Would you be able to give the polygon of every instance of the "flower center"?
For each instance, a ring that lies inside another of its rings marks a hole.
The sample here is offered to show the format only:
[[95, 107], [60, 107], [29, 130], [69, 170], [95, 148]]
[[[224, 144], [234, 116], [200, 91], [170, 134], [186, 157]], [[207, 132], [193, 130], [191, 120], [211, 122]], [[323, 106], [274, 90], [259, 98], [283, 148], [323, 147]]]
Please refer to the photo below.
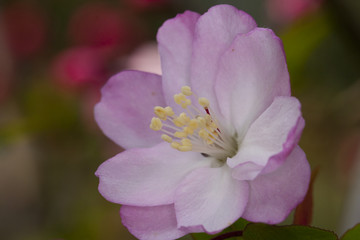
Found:
[[[165, 141], [170, 143], [171, 147], [177, 150], [185, 152], [190, 151], [200, 152], [204, 156], [210, 156], [215, 158], [222, 162], [225, 162], [227, 158], [235, 155], [237, 151], [237, 145], [235, 140], [229, 135], [224, 127], [219, 122], [211, 108], [209, 100], [203, 97], [199, 97], [193, 92], [189, 86], [185, 86], [181, 88], [181, 93], [174, 95], [174, 101], [185, 110], [177, 116], [171, 107], [162, 107], [158, 106], [154, 107], [154, 112], [157, 117], [153, 117], [151, 121], [150, 128], [156, 131], [162, 131], [164, 134], [160, 137]], [[201, 108], [199, 108], [192, 104], [190, 97], [196, 98]]]

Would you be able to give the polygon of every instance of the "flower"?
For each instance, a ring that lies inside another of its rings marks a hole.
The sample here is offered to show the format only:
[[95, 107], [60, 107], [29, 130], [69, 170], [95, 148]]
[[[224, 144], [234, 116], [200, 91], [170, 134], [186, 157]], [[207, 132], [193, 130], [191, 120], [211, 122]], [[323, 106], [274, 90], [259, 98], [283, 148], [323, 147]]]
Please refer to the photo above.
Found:
[[70, 89], [84, 88], [87, 86], [96, 85], [106, 80], [107, 72], [105, 67], [109, 57], [107, 51], [103, 51], [103, 49], [99, 49], [88, 47], [74, 47], [65, 50], [56, 56], [52, 64], [51, 70], [51, 74], [58, 85], [65, 88]]
[[132, 47], [133, 43], [137, 41], [137, 37], [133, 29], [136, 21], [129, 19], [129, 16], [115, 7], [99, 2], [92, 2], [83, 5], [78, 9], [74, 13], [71, 17], [68, 31], [70, 40], [77, 45], [83, 45], [93, 47], [106, 47], [124, 51]]
[[136, 71], [124, 71], [111, 78], [103, 88], [101, 101], [95, 106], [95, 118], [101, 129], [107, 136], [127, 150], [106, 161], [98, 168], [96, 175], [100, 178], [99, 191], [107, 200], [123, 205], [120, 212], [123, 224], [138, 238], [148, 240], [175, 239], [192, 232], [218, 233], [241, 217], [253, 222], [280, 223], [305, 196], [309, 181], [310, 169], [304, 153], [297, 144], [304, 126], [299, 101], [290, 94], [289, 77], [281, 41], [270, 29], [258, 28], [254, 20], [247, 14], [229, 5], [219, 5], [211, 8], [203, 15], [188, 11], [165, 22], [159, 30], [157, 37], [162, 66], [162, 76]]
[[127, 69], [129, 69], [145, 71], [153, 73], [161, 74], [161, 67], [160, 58], [156, 44], [152, 42], [148, 42], [138, 47], [127, 59], [126, 64], [125, 64]]

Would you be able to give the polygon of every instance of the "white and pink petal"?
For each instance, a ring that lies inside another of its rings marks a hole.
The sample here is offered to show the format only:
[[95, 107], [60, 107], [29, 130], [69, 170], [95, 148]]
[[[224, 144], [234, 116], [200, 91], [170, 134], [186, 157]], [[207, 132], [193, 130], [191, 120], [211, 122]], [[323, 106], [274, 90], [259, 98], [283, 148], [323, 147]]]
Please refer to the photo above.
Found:
[[219, 62], [221, 56], [229, 47], [237, 34], [248, 32], [257, 27], [256, 23], [252, 17], [246, 13], [230, 5], [218, 5], [211, 8], [201, 16], [196, 24], [192, 58], [191, 81], [192, 87], [199, 96], [208, 98], [210, 101], [214, 110], [218, 113], [218, 108], [214, 91], [214, 84]]
[[165, 240], [176, 239], [181, 237], [189, 233], [189, 230], [185, 229], [177, 229], [177, 222], [173, 203], [169, 205], [166, 205], [150, 207], [146, 207], [122, 206], [120, 212], [121, 217], [123, 225], [137, 238], [143, 240]]
[[194, 34], [196, 23], [200, 15], [194, 12], [186, 11], [185, 13], [179, 14], [174, 18], [167, 21], [160, 28], [157, 35], [158, 47], [161, 58], [161, 62], [163, 82], [163, 87], [165, 98], [169, 106], [173, 104], [173, 95], [179, 93], [181, 87], [190, 84], [190, 74], [192, 49]]
[[[293, 97], [284, 97], [280, 96], [275, 98], [271, 105], [252, 123], [240, 145], [237, 155], [227, 161], [228, 165], [232, 168], [234, 168], [233, 177], [240, 180], [253, 180], [263, 169], [268, 163], [271, 158], [277, 157], [276, 159], [279, 165], [283, 162], [297, 144], [304, 126], [301, 111], [301, 106], [298, 100]], [[252, 167], [249, 169], [250, 164]]]
[[119, 145], [125, 148], [143, 147], [147, 147], [155, 145], [161, 141], [160, 134], [154, 131], [149, 128], [150, 121], [153, 116], [153, 108], [158, 105], [165, 106], [161, 82], [161, 76], [153, 74], [136, 71], [124, 71], [111, 78], [101, 90], [102, 96], [100, 101], [95, 107], [95, 119], [102, 131], [112, 140]]
[[290, 87], [288, 70], [281, 40], [269, 29], [257, 28], [246, 34], [239, 34], [223, 55], [219, 63], [219, 68], [215, 84], [215, 89], [218, 102], [221, 107], [221, 112], [225, 118], [231, 121], [232, 125], [236, 128], [239, 139], [243, 138], [248, 128], [270, 105], [276, 96], [290, 96]]
[[262, 222], [272, 224], [276, 224], [282, 222], [297, 205], [302, 201], [305, 196], [307, 191], [311, 173], [309, 163], [307, 162], [305, 154], [300, 147], [296, 147], [288, 157], [284, 164], [275, 171], [264, 175], [260, 175], [254, 180], [249, 182], [250, 188], [250, 192], [249, 201], [242, 217], [249, 221], [256, 222]]
[[96, 173], [100, 180], [99, 187], [99, 192], [108, 200], [115, 203], [136, 206], [153, 206], [173, 203], [175, 191], [177, 187], [185, 176], [190, 172], [199, 167], [210, 166], [211, 163], [198, 153], [192, 152], [181, 152], [171, 148], [169, 144], [164, 142], [157, 145], [151, 148], [131, 149], [125, 151], [106, 161], [100, 165]]
[[246, 206], [248, 199], [248, 183], [244, 181], [237, 181], [231, 177], [231, 169], [225, 165], [219, 168], [199, 168], [188, 174], [178, 187], [176, 191], [175, 204], [176, 215], [178, 222], [178, 227], [201, 227], [207, 232], [211, 234], [216, 233], [229, 226], [241, 216]]

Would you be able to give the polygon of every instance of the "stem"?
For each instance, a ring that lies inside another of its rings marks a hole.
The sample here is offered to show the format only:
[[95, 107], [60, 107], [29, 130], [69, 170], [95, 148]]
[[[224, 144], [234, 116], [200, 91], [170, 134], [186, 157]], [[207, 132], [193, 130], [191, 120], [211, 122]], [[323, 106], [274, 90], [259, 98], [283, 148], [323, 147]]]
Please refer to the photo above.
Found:
[[241, 236], [243, 235], [243, 231], [233, 231], [235, 232], [231, 232], [225, 233], [216, 237], [210, 240], [222, 240], [227, 239], [233, 237]]

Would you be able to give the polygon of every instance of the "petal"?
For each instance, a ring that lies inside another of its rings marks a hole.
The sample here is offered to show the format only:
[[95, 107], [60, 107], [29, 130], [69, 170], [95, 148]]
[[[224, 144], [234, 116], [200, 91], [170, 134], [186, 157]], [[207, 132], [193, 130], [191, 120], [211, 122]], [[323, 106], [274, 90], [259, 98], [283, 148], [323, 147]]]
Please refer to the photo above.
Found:
[[219, 232], [229, 226], [241, 216], [248, 200], [248, 183], [244, 181], [240, 181], [234, 180], [231, 176], [231, 169], [226, 166], [219, 168], [199, 168], [190, 173], [181, 183], [176, 191], [175, 202], [175, 208], [178, 221], [178, 226], [182, 227], [201, 226], [209, 233]]
[[167, 205], [151, 207], [146, 207], [122, 206], [120, 212], [123, 225], [136, 237], [143, 240], [163, 240], [176, 239], [189, 233], [186, 229], [181, 229], [181, 230], [177, 228], [177, 224], [174, 207], [172, 203], [171, 205]]
[[139, 206], [152, 206], [173, 203], [175, 191], [181, 180], [191, 171], [196, 168], [210, 165], [212, 163], [198, 153], [192, 152], [181, 152], [171, 148], [169, 144], [164, 142], [157, 145], [151, 148], [137, 149], [131, 149], [119, 154], [105, 162], [99, 167], [95, 174], [100, 178], [99, 188], [99, 192], [109, 201], [121, 204]]
[[269, 173], [275, 170], [282, 165], [288, 155], [292, 150], [294, 148], [294, 144], [298, 143], [305, 125], [305, 122], [303, 118], [299, 118], [296, 127], [292, 129], [289, 133], [288, 138], [286, 142], [283, 146], [283, 151], [271, 157], [265, 167], [265, 168], [262, 169], [261, 174], [264, 174]]
[[242, 217], [249, 221], [258, 222], [263, 222], [271, 224], [275, 224], [283, 221], [288, 215], [303, 199], [307, 191], [310, 178], [310, 168], [306, 158], [305, 154], [300, 147], [296, 147], [286, 160], [283, 165], [273, 172], [265, 175], [259, 175], [255, 180], [250, 182], [250, 198], [245, 212]]
[[163, 96], [161, 82], [161, 78], [159, 75], [135, 71], [124, 71], [112, 77], [101, 90], [102, 96], [100, 101], [95, 107], [95, 118], [98, 124], [104, 133], [106, 135], [115, 142], [125, 148], [140, 147], [146, 147], [154, 145], [161, 141], [160, 134], [150, 129], [149, 126], [151, 119], [154, 116], [153, 109], [156, 105], [164, 106], [165, 102]]
[[[303, 124], [301, 113], [301, 106], [298, 100], [293, 97], [275, 97], [273, 102], [250, 127], [243, 140], [240, 145], [239, 150], [236, 156], [228, 160], [227, 162], [230, 167], [234, 168], [233, 177], [239, 180], [252, 180], [261, 172], [271, 157], [277, 156], [277, 162], [282, 163], [280, 157], [283, 161], [297, 144], [304, 126]], [[244, 170], [244, 168], [248, 169], [251, 164], [251, 171]]]
[[173, 102], [173, 95], [180, 92], [182, 86], [189, 85], [192, 48], [193, 38], [195, 25], [200, 15], [190, 11], [186, 11], [185, 13], [176, 15], [178, 16], [165, 22], [159, 30], [157, 36], [159, 46], [158, 47], [161, 58], [163, 77], [163, 86], [165, 98], [170, 106]]
[[[203, 15], [199, 19], [196, 25], [195, 34], [195, 38], [193, 48], [191, 80], [192, 86], [200, 97], [206, 97], [211, 100], [216, 99], [214, 93], [213, 87], [218, 67], [219, 58], [230, 45], [238, 33], [247, 33], [256, 27], [256, 23], [252, 17], [246, 13], [230, 5], [218, 5], [211, 8]], [[213, 108], [216, 108], [216, 102], [212, 103]]]
[[[232, 175], [235, 179], [243, 181], [246, 180], [250, 180], [255, 179], [260, 172], [264, 169], [264, 166], [256, 164], [256, 163], [250, 161], [248, 162], [243, 162], [237, 165], [235, 169], [234, 170], [233, 168]], [[237, 159], [237, 157], [234, 158]]]
[[224, 54], [219, 64], [219, 70], [215, 84], [216, 95], [223, 115], [226, 119], [232, 120], [232, 124], [236, 128], [239, 139], [243, 137], [251, 123], [271, 104], [275, 96], [290, 96], [290, 90], [289, 77], [284, 53], [281, 40], [269, 29], [256, 28], [256, 29], [246, 34], [238, 35], [234, 42]]

